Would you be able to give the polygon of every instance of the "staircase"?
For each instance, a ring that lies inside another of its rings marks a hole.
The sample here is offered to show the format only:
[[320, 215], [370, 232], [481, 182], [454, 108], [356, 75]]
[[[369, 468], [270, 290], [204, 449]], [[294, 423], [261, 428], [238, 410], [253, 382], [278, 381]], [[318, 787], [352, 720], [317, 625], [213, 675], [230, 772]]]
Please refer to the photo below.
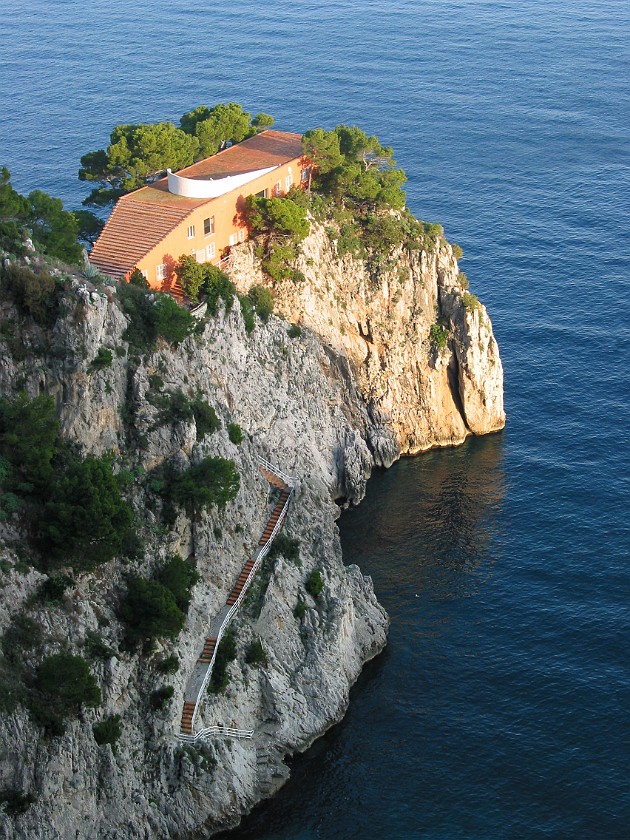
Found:
[[[200, 739], [213, 735], [252, 738], [252, 730], [242, 730], [221, 726], [210, 727], [194, 733], [194, 725], [198, 707], [211, 676], [218, 646], [222, 637], [243, 600], [254, 577], [283, 523], [294, 489], [293, 484], [294, 480], [274, 469], [270, 463], [265, 461], [259, 468], [269, 484], [280, 491], [278, 499], [269, 518], [266, 523], [254, 556], [245, 563], [227, 599], [225, 606], [219, 613], [210, 627], [200, 654], [187, 684], [179, 733], [178, 737], [182, 740], [193, 743]], [[173, 295], [173, 284], [170, 291]]]
[[181, 286], [178, 278], [174, 275], [171, 280], [168, 292], [177, 302], [181, 304], [185, 296], [184, 290]]

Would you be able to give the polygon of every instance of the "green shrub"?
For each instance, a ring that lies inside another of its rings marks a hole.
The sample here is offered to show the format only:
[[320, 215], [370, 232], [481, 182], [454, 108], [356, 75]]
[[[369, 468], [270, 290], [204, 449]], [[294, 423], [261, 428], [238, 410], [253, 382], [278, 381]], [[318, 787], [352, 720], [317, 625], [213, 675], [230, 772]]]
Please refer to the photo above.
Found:
[[465, 290], [469, 289], [469, 281], [467, 275], [463, 272], [458, 272], [458, 282], [461, 287]]
[[227, 503], [236, 497], [240, 486], [240, 476], [233, 462], [219, 457], [207, 457], [197, 465], [190, 467], [187, 471], [176, 476], [172, 481], [170, 487], [170, 496], [175, 503], [185, 508], [190, 515], [194, 515], [201, 511], [215, 505], [220, 508], [224, 508]]
[[458, 261], [462, 259], [463, 257], [463, 252], [462, 247], [455, 243], [452, 244], [452, 249], [453, 255]]
[[264, 286], [256, 285], [249, 288], [248, 296], [256, 312], [261, 319], [266, 322], [272, 313], [274, 308], [274, 298], [272, 292]]
[[175, 300], [168, 294], [159, 294], [154, 306], [156, 317], [156, 332], [170, 344], [176, 346], [193, 333], [197, 324], [196, 319], [185, 309], [177, 304]]
[[164, 381], [162, 377], [157, 373], [153, 373], [148, 376], [148, 380], [149, 384], [151, 390], [158, 392], [162, 391], [164, 387]]
[[191, 403], [192, 412], [195, 420], [197, 432], [197, 438], [199, 439], [220, 429], [221, 423], [214, 408], [200, 398], [196, 398]]
[[204, 272], [203, 292], [206, 296], [208, 314], [216, 315], [218, 308], [218, 301], [223, 299], [227, 313], [231, 310], [236, 292], [236, 288], [227, 275], [217, 267], [209, 263], [203, 266]]
[[299, 550], [300, 546], [299, 540], [290, 538], [281, 532], [275, 538], [268, 556], [272, 559], [280, 555], [289, 560], [299, 567], [301, 566], [301, 562]]
[[293, 613], [295, 618], [301, 621], [306, 614], [308, 608], [306, 603], [304, 599], [299, 598], [294, 608]]
[[142, 643], [151, 644], [155, 639], [162, 638], [175, 639], [185, 624], [185, 615], [178, 605], [174, 594], [164, 585], [158, 581], [145, 579], [136, 575], [129, 575], [127, 582], [127, 592], [118, 609], [118, 616], [125, 626], [125, 641], [128, 647], [133, 648]]
[[33, 693], [29, 701], [29, 708], [35, 722], [47, 729], [53, 735], [61, 735], [65, 730], [65, 720], [69, 717], [76, 717], [84, 706], [95, 708], [99, 706], [102, 699], [100, 690], [89, 668], [88, 664], [82, 657], [63, 652], [48, 657], [41, 663], [37, 671]]
[[14, 789], [6, 788], [0, 791], [0, 810], [3, 810], [9, 817], [13, 818], [22, 814], [35, 802], [35, 798], [31, 794], [26, 794]]
[[299, 325], [293, 324], [289, 327], [287, 335], [291, 338], [299, 338], [302, 334], [302, 330]]
[[111, 458], [88, 456], [85, 460], [71, 459], [65, 472], [55, 484], [40, 521], [40, 545], [47, 558], [48, 566], [69, 565], [81, 570], [89, 570], [101, 563], [109, 561], [122, 552], [126, 537], [132, 528], [134, 519], [131, 507], [121, 496], [118, 482], [112, 470]]
[[221, 640], [216, 654], [215, 661], [210, 682], [208, 687], [208, 691], [215, 694], [219, 693], [225, 689], [229, 683], [230, 679], [227, 670], [229, 663], [235, 660], [237, 655], [237, 646], [234, 631], [230, 629], [225, 634]]
[[431, 326], [429, 334], [429, 341], [432, 349], [440, 352], [446, 349], [450, 335], [450, 331], [447, 323], [446, 323], [441, 319]]
[[312, 571], [306, 581], [305, 587], [307, 591], [313, 598], [317, 598], [323, 591], [324, 587], [324, 581], [320, 571], [316, 569]]
[[278, 282], [285, 279], [291, 279], [294, 271], [293, 267], [297, 254], [296, 246], [292, 244], [285, 244], [271, 243], [263, 254], [261, 260], [261, 266], [264, 272], [274, 280]]
[[75, 581], [69, 576], [64, 574], [49, 576], [47, 580], [43, 582], [38, 591], [38, 595], [42, 601], [50, 601], [57, 602], [61, 600], [66, 589], [70, 586], [74, 585]]
[[2, 287], [7, 290], [18, 307], [23, 313], [30, 316], [39, 324], [43, 326], [52, 326], [57, 317], [59, 308], [59, 291], [55, 280], [50, 274], [43, 272], [35, 272], [28, 267], [11, 264], [2, 270]]
[[243, 295], [238, 297], [239, 299], [245, 330], [248, 335], [255, 329], [255, 310], [250, 300], [247, 296]]
[[128, 282], [132, 285], [144, 290], [148, 290], [150, 287], [148, 281], [142, 272], [138, 268], [134, 268], [134, 270], [132, 271]]
[[39, 490], [44, 491], [48, 489], [53, 479], [53, 467], [52, 462], [58, 448], [59, 432], [55, 403], [52, 397], [41, 395], [31, 400], [22, 392], [14, 401], [0, 398], [0, 453], [12, 466], [13, 481], [12, 486], [28, 484]]
[[245, 662], [248, 664], [256, 667], [260, 665], [266, 665], [268, 660], [267, 655], [260, 639], [252, 641], [245, 655]]
[[90, 364], [89, 369], [92, 372], [100, 370], [104, 368], [111, 367], [113, 359], [113, 355], [111, 350], [104, 347], [100, 347], [96, 356]]
[[173, 594], [176, 604], [182, 612], [187, 613], [191, 597], [191, 590], [200, 578], [197, 572], [194, 557], [184, 560], [178, 554], [174, 554], [169, 557], [164, 565], [156, 572], [156, 579]]
[[238, 445], [242, 444], [243, 437], [243, 433], [241, 427], [236, 422], [230, 422], [227, 427], [229, 439], [233, 444]]
[[163, 674], [174, 674], [179, 670], [180, 664], [178, 657], [174, 655], [172, 655], [163, 659], [157, 663], [157, 670]]
[[479, 310], [481, 305], [477, 297], [473, 294], [469, 292], [465, 291], [462, 295], [462, 302], [464, 306], [467, 311], [472, 312]]
[[152, 692], [150, 696], [150, 704], [153, 709], [157, 711], [164, 711], [168, 706], [173, 696], [174, 692], [173, 686], [163, 686]]
[[125, 313], [129, 319], [129, 323], [123, 335], [123, 339], [139, 352], [148, 352], [154, 348], [158, 337], [162, 337], [170, 344], [177, 345], [194, 332], [197, 325], [196, 319], [185, 309], [177, 304], [169, 294], [155, 292], [148, 294], [146, 289], [124, 282], [117, 287], [117, 293]]
[[121, 715], [113, 715], [101, 721], [93, 726], [93, 732], [96, 743], [99, 745], [109, 744], [113, 746], [120, 738], [122, 734]]
[[2, 650], [7, 662], [14, 664], [21, 664], [25, 651], [31, 651], [39, 646], [43, 640], [43, 633], [41, 625], [32, 618], [24, 613], [18, 613], [6, 629], [2, 641]]
[[188, 255], [181, 255], [174, 268], [174, 271], [185, 294], [194, 302], [198, 301], [199, 294], [204, 284], [204, 268], [202, 264], [198, 263], [195, 257]]
[[94, 632], [89, 631], [86, 635], [84, 646], [84, 650], [86, 654], [90, 659], [103, 660], [108, 660], [117, 655], [115, 650], [104, 642], [101, 636]]
[[155, 346], [157, 338], [155, 311], [146, 288], [123, 282], [117, 286], [117, 295], [121, 303], [125, 315], [129, 318], [129, 322], [123, 334], [123, 339], [128, 342], [132, 348], [140, 352], [150, 351]]

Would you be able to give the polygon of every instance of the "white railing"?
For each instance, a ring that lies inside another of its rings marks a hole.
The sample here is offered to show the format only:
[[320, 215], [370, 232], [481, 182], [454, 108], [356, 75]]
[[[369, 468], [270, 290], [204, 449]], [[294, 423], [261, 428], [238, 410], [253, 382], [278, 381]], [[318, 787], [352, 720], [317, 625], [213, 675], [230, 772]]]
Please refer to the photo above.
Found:
[[[274, 528], [264, 544], [259, 550], [255, 561], [236, 601], [231, 607], [224, 619], [217, 634], [213, 654], [209, 663], [195, 702], [195, 706], [190, 726], [194, 730], [201, 700], [206, 690], [211, 677], [220, 642], [235, 614], [241, 605], [247, 593], [251, 582], [263, 560], [270, 550], [272, 542], [279, 531], [286, 516], [288, 508], [293, 492], [293, 488], [291, 488]], [[188, 740], [192, 738], [196, 738], [199, 733], [191, 736], [178, 733], [179, 740]], [[278, 475], [276, 471], [272, 469], [270, 464], [269, 469]], [[279, 477], [285, 479], [280, 474]], [[265, 466], [269, 463], [265, 462]]]
[[247, 739], [251, 739], [253, 735], [253, 730], [246, 730], [223, 726], [212, 726], [203, 729], [192, 735], [185, 735], [181, 734], [178, 736], [180, 740], [186, 743], [194, 744], [209, 737], [218, 736], [226, 736]]
[[277, 468], [267, 460], [259, 456], [258, 460], [260, 465], [284, 481], [289, 487], [294, 487], [297, 483], [297, 478], [290, 476]]

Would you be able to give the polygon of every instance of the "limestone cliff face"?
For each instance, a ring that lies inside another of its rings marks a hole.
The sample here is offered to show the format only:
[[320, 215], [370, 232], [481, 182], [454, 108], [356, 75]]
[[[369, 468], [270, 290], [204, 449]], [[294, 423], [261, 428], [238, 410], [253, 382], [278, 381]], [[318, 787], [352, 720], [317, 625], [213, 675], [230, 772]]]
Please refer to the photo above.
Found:
[[[283, 283], [274, 289], [278, 311], [289, 320], [311, 328], [347, 364], [369, 416], [366, 438], [376, 462], [388, 466], [400, 454], [413, 454], [432, 447], [461, 443], [468, 434], [483, 434], [503, 428], [506, 419], [503, 409], [503, 373], [497, 345], [485, 307], [467, 310], [458, 277], [458, 267], [450, 245], [442, 238], [433, 252], [393, 253], [388, 265], [371, 274], [365, 262], [347, 256], [339, 260], [324, 228], [313, 224], [311, 234], [301, 246], [302, 254], [298, 267], [305, 276], [305, 282]], [[232, 273], [244, 292], [256, 275], [258, 283], [268, 283], [258, 268], [252, 243], [235, 250]], [[450, 332], [447, 349], [440, 353], [433, 351], [429, 338], [430, 327], [440, 318], [447, 319]]]
[[[148, 574], [171, 552], [195, 556], [201, 580], [195, 587], [186, 625], [176, 643], [164, 643], [154, 656], [118, 653], [122, 630], [115, 612], [128, 567], [116, 562], [76, 578], [59, 604], [41, 604], [32, 597], [45, 576], [25, 566], [19, 557], [22, 534], [16, 519], [0, 524], [2, 579], [0, 633], [19, 612], [33, 618], [43, 629], [47, 654], [65, 647], [81, 654], [87, 634], [96, 632], [117, 654], [91, 665], [103, 693], [103, 706], [70, 722], [64, 736], [47, 741], [22, 708], [0, 715], [0, 788], [21, 791], [35, 802], [14, 818], [0, 811], [0, 837], [9, 840], [52, 840], [191, 837], [230, 825], [286, 780], [285, 754], [304, 749], [344, 713], [350, 688], [365, 662], [384, 647], [388, 620], [360, 569], [342, 565], [334, 498], [360, 502], [372, 467], [431, 446], [448, 444], [503, 426], [501, 366], [486, 310], [465, 311], [450, 246], [443, 242], [438, 253], [400, 261], [399, 270], [386, 272], [375, 282], [360, 263], [336, 258], [324, 232], [317, 229], [304, 244], [305, 283], [277, 291], [279, 312], [306, 327], [299, 338], [289, 338], [287, 321], [274, 316], [247, 335], [238, 306], [207, 320], [202, 334], [174, 349], [165, 345], [140, 358], [130, 358], [122, 335], [127, 324], [112, 289], [75, 281], [62, 318], [47, 332], [21, 320], [7, 304], [1, 317], [12, 324], [11, 343], [0, 344], [0, 393], [51, 393], [57, 400], [64, 434], [92, 453], [112, 451], [126, 464], [137, 466], [131, 498], [147, 551], [132, 569]], [[200, 650], [209, 621], [215, 615], [256, 544], [273, 500], [256, 464], [261, 455], [300, 480], [284, 529], [300, 542], [301, 567], [280, 558], [270, 571], [265, 595], [240, 613], [236, 626], [238, 654], [226, 693], [205, 698], [200, 722], [255, 729], [252, 741], [213, 740], [199, 751], [176, 741], [185, 684]], [[171, 458], [184, 466], [210, 454], [234, 459], [241, 477], [241, 491], [223, 512], [212, 512], [193, 522], [181, 512], [169, 531], [160, 522], [151, 490], [142, 473]], [[198, 441], [194, 421], [160, 425], [151, 395], [158, 379], [165, 394], [180, 388], [211, 403], [222, 421], [221, 430]], [[122, 716], [123, 734], [116, 748], [95, 743], [92, 724], [113, 713]], [[449, 346], [442, 356], [431, 351], [426, 340], [437, 309], [452, 325]], [[243, 245], [235, 257], [234, 276], [245, 288], [260, 280], [249, 245]], [[263, 640], [268, 662], [257, 669], [246, 664], [244, 653], [253, 637]], [[173, 700], [163, 712], [151, 709], [150, 692], [165, 684], [174, 686]], [[304, 580], [315, 567], [321, 570], [326, 588], [316, 601], [305, 593]], [[114, 350], [112, 366], [90, 374], [89, 364], [103, 345]], [[174, 654], [180, 659], [179, 672], [169, 676], [158, 673], [157, 659]], [[240, 446], [230, 442], [226, 426], [236, 421], [246, 434]], [[300, 598], [306, 598], [307, 612], [301, 620], [292, 613]], [[133, 413], [133, 429], [122, 420]]]

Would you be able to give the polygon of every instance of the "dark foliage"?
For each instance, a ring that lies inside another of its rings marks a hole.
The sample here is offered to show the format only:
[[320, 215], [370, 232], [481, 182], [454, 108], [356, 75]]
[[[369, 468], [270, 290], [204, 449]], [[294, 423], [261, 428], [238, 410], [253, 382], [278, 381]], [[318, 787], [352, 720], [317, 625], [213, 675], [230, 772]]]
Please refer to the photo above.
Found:
[[93, 726], [93, 732], [95, 740], [99, 745], [109, 744], [113, 746], [120, 738], [122, 734], [122, 727], [120, 715], [113, 715], [101, 721]]
[[185, 508], [189, 515], [194, 515], [212, 506], [222, 508], [237, 495], [240, 485], [240, 476], [233, 462], [219, 457], [208, 457], [196, 465], [191, 467], [185, 472], [174, 477], [170, 485], [169, 492], [172, 499], [175, 503]]

